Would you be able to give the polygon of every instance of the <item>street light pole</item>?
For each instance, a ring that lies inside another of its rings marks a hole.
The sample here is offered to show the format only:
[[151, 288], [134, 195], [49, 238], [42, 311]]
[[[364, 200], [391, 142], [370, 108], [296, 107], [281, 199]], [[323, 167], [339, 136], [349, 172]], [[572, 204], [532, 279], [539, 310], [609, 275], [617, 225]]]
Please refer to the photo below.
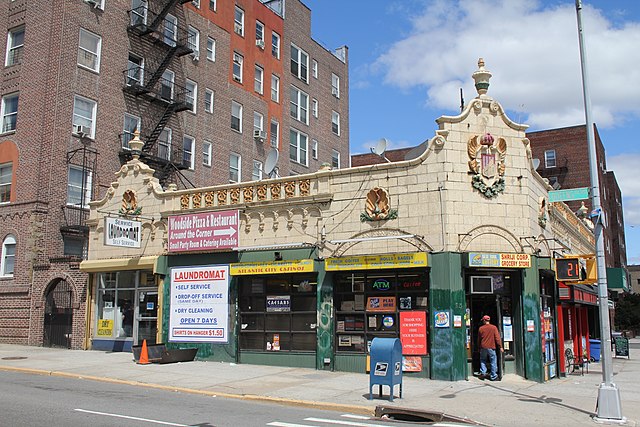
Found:
[[595, 218], [595, 229], [596, 255], [598, 282], [598, 295], [601, 341], [601, 358], [603, 382], [599, 385], [598, 394], [596, 420], [622, 424], [627, 421], [622, 415], [619, 391], [617, 387], [612, 381], [613, 376], [611, 342], [605, 257], [604, 248], [603, 231], [605, 218], [603, 218], [600, 199], [599, 172], [593, 122], [591, 116], [591, 106], [588, 76], [586, 64], [586, 50], [584, 45], [582, 19], [581, 15], [582, 7], [582, 0], [576, 0], [577, 21], [580, 51], [583, 93], [588, 144], [589, 163], [592, 197], [592, 211], [597, 214]]

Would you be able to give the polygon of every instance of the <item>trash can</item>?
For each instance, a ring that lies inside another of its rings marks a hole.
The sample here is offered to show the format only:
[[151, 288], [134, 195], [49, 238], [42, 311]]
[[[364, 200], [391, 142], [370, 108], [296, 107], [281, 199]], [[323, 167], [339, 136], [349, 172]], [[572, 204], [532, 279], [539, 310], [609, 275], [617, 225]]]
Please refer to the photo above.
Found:
[[601, 340], [591, 339], [589, 341], [590, 348], [590, 352], [591, 360], [597, 362], [600, 360], [601, 348]]
[[377, 337], [372, 340], [370, 351], [370, 376], [369, 399], [372, 400], [372, 390], [374, 385], [378, 383], [380, 396], [382, 396], [382, 386], [386, 385], [390, 387], [389, 400], [393, 402], [394, 394], [394, 386], [399, 383], [399, 397], [402, 398], [402, 347], [399, 338], [381, 338]]

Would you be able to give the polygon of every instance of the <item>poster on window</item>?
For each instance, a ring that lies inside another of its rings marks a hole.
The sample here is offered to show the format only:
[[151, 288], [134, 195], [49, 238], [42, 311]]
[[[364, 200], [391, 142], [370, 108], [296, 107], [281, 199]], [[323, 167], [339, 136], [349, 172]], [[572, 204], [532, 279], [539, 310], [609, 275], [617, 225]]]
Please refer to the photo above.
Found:
[[400, 313], [400, 338], [402, 346], [402, 353], [405, 355], [427, 355], [427, 316], [425, 311], [404, 311]]
[[228, 328], [229, 308], [228, 301], [229, 279], [229, 265], [211, 265], [209, 266], [202, 266], [171, 269], [171, 286], [169, 328], [169, 342], [201, 342], [228, 343]]

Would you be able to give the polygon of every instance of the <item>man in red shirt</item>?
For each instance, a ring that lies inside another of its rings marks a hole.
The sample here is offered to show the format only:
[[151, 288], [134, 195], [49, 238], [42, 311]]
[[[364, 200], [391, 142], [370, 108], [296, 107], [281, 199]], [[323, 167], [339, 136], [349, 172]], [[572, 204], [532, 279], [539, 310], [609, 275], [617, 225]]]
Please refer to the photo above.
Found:
[[490, 316], [484, 315], [482, 318], [482, 324], [479, 329], [478, 334], [478, 340], [480, 351], [480, 378], [482, 379], [486, 378], [487, 370], [486, 362], [488, 358], [490, 365], [490, 374], [489, 378], [492, 382], [498, 379], [497, 370], [497, 361], [496, 348], [499, 348], [502, 353], [503, 349], [501, 342], [501, 338], [497, 327], [490, 323]]

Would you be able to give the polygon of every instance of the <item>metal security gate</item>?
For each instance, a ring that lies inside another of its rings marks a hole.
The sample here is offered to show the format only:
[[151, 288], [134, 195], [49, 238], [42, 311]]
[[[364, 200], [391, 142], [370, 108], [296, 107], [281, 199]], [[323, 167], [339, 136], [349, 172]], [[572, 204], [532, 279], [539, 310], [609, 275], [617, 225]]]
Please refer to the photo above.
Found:
[[71, 348], [72, 326], [72, 318], [73, 314], [72, 303], [73, 298], [71, 285], [66, 281], [62, 280], [51, 285], [50, 289], [46, 296], [46, 300], [44, 320], [44, 330], [43, 345], [47, 347], [58, 347]]

